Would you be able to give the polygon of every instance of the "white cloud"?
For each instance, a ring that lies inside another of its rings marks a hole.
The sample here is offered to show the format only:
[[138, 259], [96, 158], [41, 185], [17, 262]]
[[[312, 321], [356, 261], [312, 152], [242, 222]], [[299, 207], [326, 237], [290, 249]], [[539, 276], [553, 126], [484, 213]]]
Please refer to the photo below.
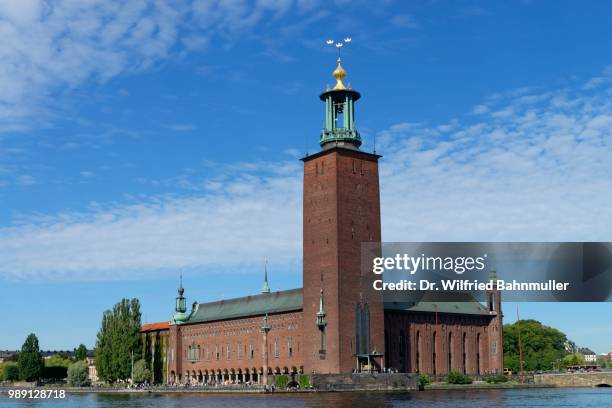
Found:
[[[497, 98], [495, 111], [476, 117], [472, 116], [435, 126], [413, 123], [399, 123], [379, 133], [377, 148], [384, 156], [381, 165], [383, 239], [388, 241], [489, 240], [554, 241], [609, 240], [612, 215], [607, 209], [612, 201], [612, 103], [607, 90], [583, 92], [578, 88], [536, 94], [525, 91], [510, 93]], [[224, 167], [221, 176], [201, 180], [192, 170], [180, 177], [161, 182], [184, 187], [189, 195], [154, 197], [129, 205], [98, 206], [87, 212], [74, 212], [45, 217], [21, 217], [12, 227], [0, 229], [0, 277], [11, 279], [61, 280], [114, 279], [143, 276], [186, 268], [208, 271], [259, 263], [267, 255], [277, 263], [298, 263], [301, 258], [301, 165], [294, 161], [277, 163], [236, 163]], [[207, 163], [209, 169], [218, 167], [218, 163]], [[502, 110], [508, 115], [495, 115]]]
[[30, 186], [36, 184], [35, 178], [29, 175], [21, 175], [16, 178], [16, 183], [21, 186]]
[[170, 2], [163, 0], [128, 1], [124, 0], [46, 0], [0, 0], [0, 132], [22, 131], [45, 124], [52, 119], [62, 96], [79, 86], [92, 81], [103, 82], [123, 73], [148, 69], [171, 56], [194, 50], [201, 51], [208, 46], [211, 38], [219, 35], [229, 39], [253, 27], [266, 18], [274, 19], [284, 15], [293, 5], [293, 0], [273, 1], [178, 0]]
[[476, 115], [488, 113], [491, 110], [485, 105], [480, 104], [480, 105], [475, 106], [472, 111], [472, 113]]
[[194, 268], [205, 267], [217, 270], [259, 264], [266, 256], [278, 263], [290, 262], [299, 251], [299, 241], [301, 226], [299, 214], [296, 210], [300, 205], [300, 183], [295, 171], [288, 176], [263, 178], [251, 175], [242, 176], [212, 192], [185, 198], [161, 197], [144, 201], [138, 204], [95, 208], [89, 213], [70, 213], [21, 221], [17, 226], [0, 230], [0, 257], [3, 261], [0, 267], [0, 276], [11, 279], [60, 280], [107, 280], [149, 276], [166, 271], [173, 273], [179, 268]]
[[168, 125], [166, 127], [167, 129], [176, 132], [190, 132], [196, 130], [196, 126], [194, 124], [184, 123], [186, 124], [180, 123], [176, 123], [178, 124], [174, 124]]
[[416, 20], [412, 15], [406, 14], [396, 14], [391, 19], [391, 24], [397, 27], [411, 29], [416, 29], [420, 27], [420, 26]]

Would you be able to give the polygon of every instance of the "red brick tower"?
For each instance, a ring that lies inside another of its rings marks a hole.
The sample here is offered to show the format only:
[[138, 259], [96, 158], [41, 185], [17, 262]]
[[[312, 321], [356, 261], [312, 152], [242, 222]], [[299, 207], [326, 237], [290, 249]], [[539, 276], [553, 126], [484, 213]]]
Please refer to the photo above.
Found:
[[346, 373], [355, 370], [380, 369], [384, 352], [384, 312], [381, 293], [372, 289], [374, 274], [361, 271], [361, 246], [363, 242], [381, 242], [378, 160], [381, 156], [360, 151], [361, 139], [354, 125], [354, 104], [360, 97], [359, 93], [343, 85], [342, 80], [346, 75], [339, 56], [337, 67], [333, 74], [337, 81], [335, 87], [321, 94], [320, 99], [326, 103], [325, 127], [320, 137], [321, 151], [304, 158], [303, 227], [303, 328], [304, 368], [306, 373]]

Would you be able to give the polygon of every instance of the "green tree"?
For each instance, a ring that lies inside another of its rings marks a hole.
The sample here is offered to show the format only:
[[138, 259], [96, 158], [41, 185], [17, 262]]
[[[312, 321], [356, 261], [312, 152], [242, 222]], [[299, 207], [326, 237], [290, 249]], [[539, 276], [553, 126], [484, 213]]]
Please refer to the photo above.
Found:
[[11, 362], [9, 363], [5, 363], [1, 366], [0, 375], [0, 380], [5, 381], [17, 381], [19, 378], [19, 371], [18, 367], [16, 363]]
[[141, 359], [143, 349], [140, 331], [141, 325], [141, 313], [139, 299], [122, 299], [119, 303], [115, 304], [112, 310], [108, 310], [104, 312], [100, 329], [97, 335], [96, 352], [96, 366], [99, 379], [109, 382], [114, 382], [118, 380], [126, 380], [131, 377], [132, 362]]
[[564, 367], [577, 365], [581, 365], [585, 364], [585, 360], [583, 355], [579, 353], [575, 353], [569, 354], [564, 357], [561, 363], [561, 366]]
[[139, 384], [150, 381], [151, 373], [150, 369], [146, 365], [145, 359], [141, 359], [134, 363], [134, 368], [133, 372], [134, 374], [133, 378], [133, 382]]
[[520, 370], [518, 333], [520, 327], [520, 332], [523, 360], [523, 368], [526, 371], [543, 370], [549, 370], [553, 368], [556, 362], [562, 359], [566, 355], [565, 346], [567, 343], [567, 338], [565, 334], [554, 328], [546, 326], [535, 320], [522, 320], [516, 323], [504, 325], [504, 366], [511, 368], [515, 373]]
[[69, 358], [64, 357], [60, 354], [56, 354], [44, 360], [44, 365], [42, 377], [43, 379], [58, 380], [65, 379], [67, 376], [67, 370], [69, 366], [72, 362]]
[[41, 377], [44, 365], [42, 357], [40, 352], [38, 339], [35, 334], [30, 334], [24, 343], [19, 354], [18, 361], [19, 376], [22, 380], [29, 381], [38, 381]]
[[74, 349], [74, 354], [75, 360], [85, 360], [87, 356], [87, 349], [85, 345], [84, 344], [80, 344], [77, 348]]
[[80, 360], [72, 364], [68, 367], [67, 378], [70, 385], [75, 386], [85, 386], [89, 384], [88, 371], [88, 367], [85, 361]]

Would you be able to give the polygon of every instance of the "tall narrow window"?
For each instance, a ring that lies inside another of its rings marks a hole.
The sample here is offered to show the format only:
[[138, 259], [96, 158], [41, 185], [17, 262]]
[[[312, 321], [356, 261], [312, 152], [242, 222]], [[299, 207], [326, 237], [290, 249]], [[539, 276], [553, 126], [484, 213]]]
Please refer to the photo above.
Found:
[[368, 304], [365, 304], [363, 309], [362, 324], [362, 329], [361, 333], [362, 341], [362, 349], [364, 354], [370, 354], [369, 341], [369, 309]]
[[437, 334], [434, 330], [433, 336], [432, 355], [432, 361], [433, 373], [435, 377], [437, 374], [437, 363], [436, 359], [437, 343]]
[[481, 374], [480, 359], [480, 333], [478, 333], [476, 339], [476, 358], [477, 374], [479, 375]]
[[292, 357], [293, 355], [292, 338], [290, 335], [287, 340], [288, 353], [288, 357]]
[[279, 344], [279, 338], [277, 337], [275, 338], [274, 347], [274, 355], [277, 359], [280, 355]]
[[226, 346], [226, 359], [229, 360], [230, 360], [231, 356], [230, 345], [229, 342]]
[[362, 354], [361, 343], [361, 307], [358, 303], [356, 306], [355, 319], [355, 340], [356, 354]]
[[466, 374], [467, 372], [467, 342], [466, 337], [467, 339], [466, 333], [463, 334], [462, 345], [462, 363], [463, 373]]
[[249, 346], [249, 355], [250, 359], [253, 359], [254, 357], [254, 347], [252, 343], [250, 343]]
[[238, 343], [237, 348], [237, 359], [240, 360], [242, 359], [243, 348], [242, 347], [242, 343]]
[[385, 343], [385, 357], [384, 355], [385, 363], [385, 367], [388, 368], [390, 367], [390, 342], [389, 335], [388, 331], [385, 331], [384, 339]]
[[406, 341], [405, 334], [404, 330], [400, 330], [399, 345], [399, 367], [402, 372], [406, 372], [405, 367], [406, 360], [405, 356], [406, 350]]
[[453, 340], [452, 335], [452, 333], [449, 333], [448, 340], [448, 358], [447, 365], [448, 369], [447, 372], [453, 371], [452, 370], [452, 349], [453, 345], [452, 340]]
[[421, 332], [417, 331], [416, 336], [416, 372], [418, 373], [420, 372], [420, 368], [421, 344], [420, 333]]
[[325, 330], [320, 330], [320, 352], [325, 352], [326, 348], [326, 341]]

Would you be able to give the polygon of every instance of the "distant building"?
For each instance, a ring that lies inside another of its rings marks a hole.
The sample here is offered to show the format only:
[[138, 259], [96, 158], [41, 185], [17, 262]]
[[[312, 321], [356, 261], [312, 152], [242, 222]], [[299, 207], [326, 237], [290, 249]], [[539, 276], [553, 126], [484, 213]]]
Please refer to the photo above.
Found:
[[584, 356], [585, 362], [589, 363], [593, 363], [597, 361], [597, 354], [588, 348], [580, 348], [579, 350], [578, 348], [578, 353], [582, 354]]
[[17, 351], [3, 350], [5, 351], [0, 351], [0, 362], [13, 361], [15, 361], [18, 353]]
[[88, 377], [91, 383], [92, 384], [97, 383], [98, 379], [96, 365], [95, 366], [96, 361], [95, 357], [91, 356], [87, 356], [85, 361], [88, 367]]

